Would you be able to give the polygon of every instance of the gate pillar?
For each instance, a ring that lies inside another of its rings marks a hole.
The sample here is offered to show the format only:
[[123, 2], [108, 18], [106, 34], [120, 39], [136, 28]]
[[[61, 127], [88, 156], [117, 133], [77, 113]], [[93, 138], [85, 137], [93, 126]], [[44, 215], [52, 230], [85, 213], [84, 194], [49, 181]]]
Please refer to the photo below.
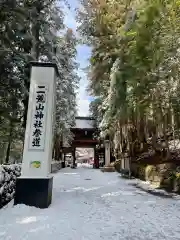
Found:
[[93, 167], [97, 169], [99, 168], [99, 156], [96, 148], [94, 148], [94, 162]]
[[76, 153], [75, 155], [76, 151], [76, 148], [73, 148], [72, 151], [72, 168], [75, 168], [76, 166], [76, 162], [75, 164], [76, 160]]

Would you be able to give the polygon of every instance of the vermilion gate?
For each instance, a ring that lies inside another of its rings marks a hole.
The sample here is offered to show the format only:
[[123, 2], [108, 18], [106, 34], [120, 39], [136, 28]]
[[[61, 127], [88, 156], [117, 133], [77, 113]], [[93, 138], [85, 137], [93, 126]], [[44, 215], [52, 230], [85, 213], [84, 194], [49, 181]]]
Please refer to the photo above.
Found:
[[[75, 151], [76, 153], [76, 148], [93, 148], [94, 150], [94, 166], [95, 168], [99, 168], [99, 156], [100, 148], [97, 148], [99, 141], [95, 138], [95, 134], [98, 130], [96, 127], [95, 123], [95, 119], [91, 117], [76, 117], [76, 121], [75, 125], [71, 130], [74, 135], [74, 139], [73, 140], [70, 148], [64, 148], [63, 151], [65, 153], [72, 153], [73, 159], [74, 164], [75, 164], [76, 156]], [[101, 147], [101, 149], [102, 155], [104, 151]]]

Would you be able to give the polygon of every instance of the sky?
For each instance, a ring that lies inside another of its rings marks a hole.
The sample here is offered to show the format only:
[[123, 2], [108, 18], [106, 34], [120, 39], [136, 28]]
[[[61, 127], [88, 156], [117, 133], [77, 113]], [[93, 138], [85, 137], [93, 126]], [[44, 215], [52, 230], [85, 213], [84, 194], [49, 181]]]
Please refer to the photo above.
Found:
[[[86, 90], [88, 85], [87, 76], [85, 72], [83, 70], [88, 64], [88, 59], [90, 56], [91, 52], [89, 47], [85, 45], [78, 45], [77, 48], [77, 59], [76, 59], [79, 64], [78, 74], [81, 78], [79, 86], [79, 90], [78, 92], [77, 99], [78, 115], [81, 116], [88, 116], [89, 114], [89, 104], [92, 98], [93, 97], [88, 96], [88, 94]], [[65, 16], [65, 24], [75, 32], [78, 24], [75, 19], [75, 8], [79, 7], [78, 6], [78, 0], [68, 0], [68, 1], [70, 5], [71, 9], [65, 8], [66, 15]]]

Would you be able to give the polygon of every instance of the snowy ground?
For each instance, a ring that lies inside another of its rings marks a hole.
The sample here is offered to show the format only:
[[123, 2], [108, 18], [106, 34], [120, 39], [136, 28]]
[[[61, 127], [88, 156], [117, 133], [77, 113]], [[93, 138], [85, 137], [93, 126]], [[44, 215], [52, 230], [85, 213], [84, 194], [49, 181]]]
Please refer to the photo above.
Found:
[[54, 175], [54, 183], [53, 200], [52, 204], [48, 209], [44, 210], [37, 209], [21, 205], [13, 207], [9, 206], [4, 209], [0, 210], [0, 239], [5, 240], [37, 240], [41, 239], [46, 240], [98, 240], [102, 239], [107, 240], [163, 240], [175, 240], [180, 239], [180, 201], [168, 198], [157, 197], [149, 194], [132, 186], [133, 180], [127, 180], [119, 178], [117, 173], [103, 173], [99, 170], [87, 168], [81, 168], [75, 169], [67, 168]]

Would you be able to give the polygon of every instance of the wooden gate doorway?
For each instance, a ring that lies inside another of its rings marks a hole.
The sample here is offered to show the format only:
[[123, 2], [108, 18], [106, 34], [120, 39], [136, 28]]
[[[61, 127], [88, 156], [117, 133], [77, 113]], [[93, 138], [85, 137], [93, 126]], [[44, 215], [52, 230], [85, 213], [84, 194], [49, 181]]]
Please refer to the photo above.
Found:
[[93, 166], [94, 164], [94, 148], [88, 148], [90, 147], [86, 148], [88, 147], [85, 148], [79, 147], [77, 148], [76, 149], [76, 158], [77, 164], [87, 164]]

